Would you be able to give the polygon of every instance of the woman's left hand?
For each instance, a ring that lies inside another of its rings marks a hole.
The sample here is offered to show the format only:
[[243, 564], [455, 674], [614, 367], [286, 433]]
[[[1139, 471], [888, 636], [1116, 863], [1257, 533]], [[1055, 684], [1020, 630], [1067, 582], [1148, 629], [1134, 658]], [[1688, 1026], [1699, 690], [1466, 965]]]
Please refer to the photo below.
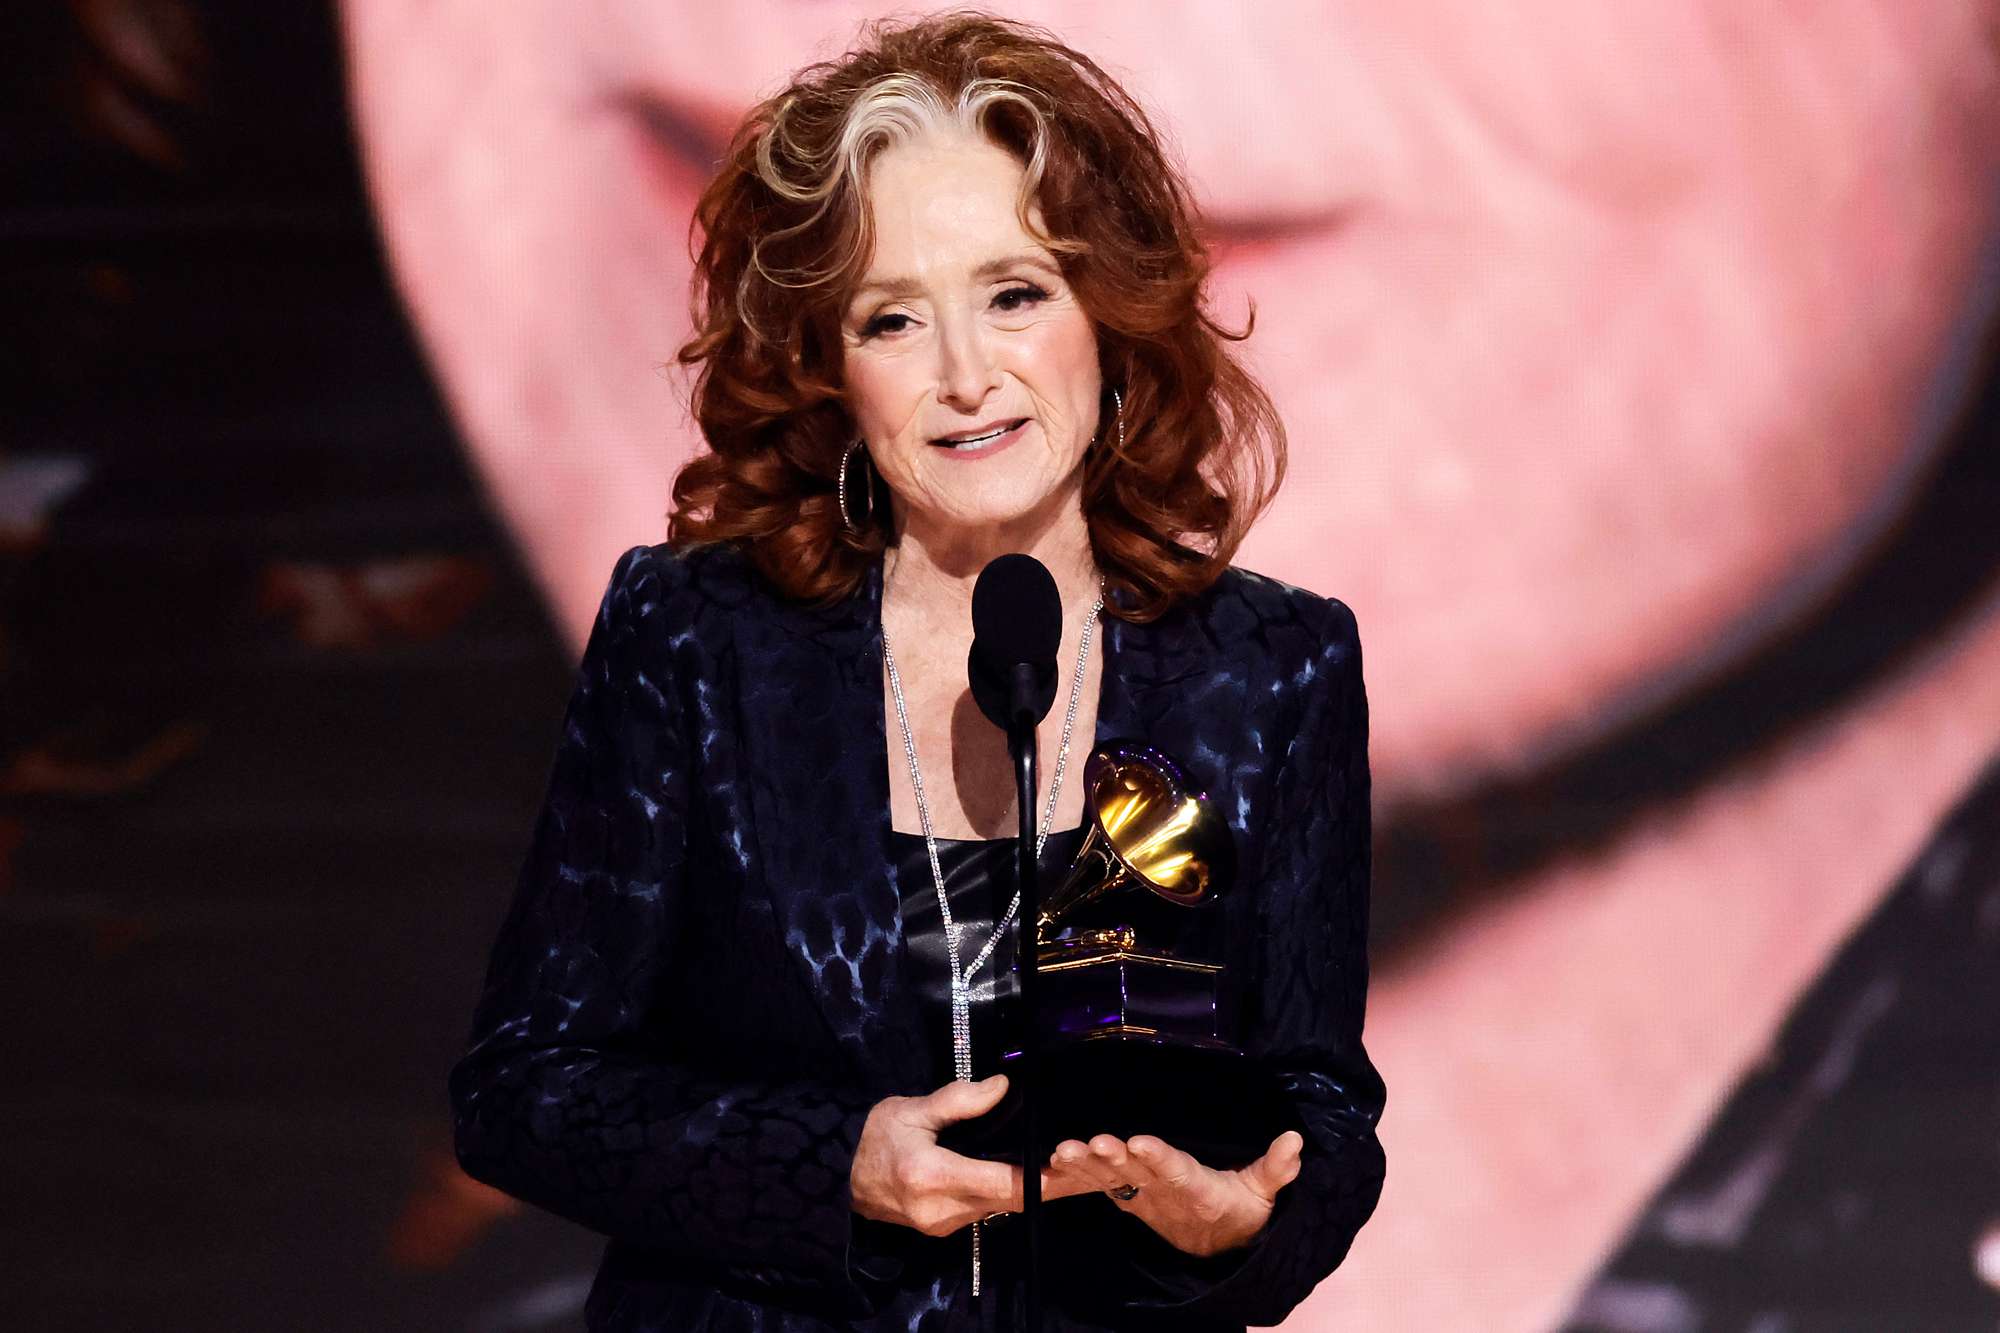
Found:
[[1086, 1175], [1107, 1193], [1136, 1185], [1138, 1193], [1125, 1201], [1112, 1196], [1117, 1207], [1139, 1218], [1175, 1248], [1196, 1256], [1210, 1256], [1248, 1243], [1265, 1225], [1279, 1192], [1299, 1174], [1303, 1139], [1295, 1130], [1278, 1135], [1264, 1155], [1241, 1169], [1216, 1171], [1154, 1136], [1140, 1135], [1124, 1141], [1110, 1135], [1097, 1135], [1087, 1144], [1071, 1139], [1057, 1145], [1050, 1164], [1060, 1170]]

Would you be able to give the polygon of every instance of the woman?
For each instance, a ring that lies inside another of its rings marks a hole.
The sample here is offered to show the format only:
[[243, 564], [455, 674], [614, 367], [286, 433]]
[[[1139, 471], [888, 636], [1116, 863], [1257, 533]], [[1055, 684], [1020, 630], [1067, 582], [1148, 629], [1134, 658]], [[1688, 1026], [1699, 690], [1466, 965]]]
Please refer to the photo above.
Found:
[[1043, 865], [1058, 870], [1081, 836], [1083, 784], [1063, 779], [1094, 738], [1137, 737], [1178, 758], [1223, 805], [1241, 858], [1240, 885], [1211, 926], [1241, 992], [1242, 1042], [1276, 1072], [1302, 1123], [1242, 1171], [1216, 1171], [1150, 1136], [1064, 1142], [1042, 1168], [1049, 1328], [1232, 1328], [1278, 1321], [1338, 1263], [1380, 1194], [1382, 1087], [1362, 1047], [1369, 830], [1366, 713], [1354, 621], [1344, 606], [1227, 565], [1283, 471], [1277, 415], [1199, 307], [1206, 264], [1188, 195], [1139, 108], [1093, 63], [1030, 27], [956, 14], [872, 31], [860, 50], [807, 70], [748, 117], [701, 206], [695, 410], [711, 449], [679, 475], [670, 542], [620, 559], [586, 649], [541, 818], [453, 1087], [461, 1162], [472, 1175], [612, 1237], [587, 1308], [593, 1329], [1006, 1328], [1018, 1302], [1020, 1170], [946, 1152], [937, 1131], [995, 1106], [1006, 1080], [991, 1076], [1018, 930], [1005, 868], [1016, 817], [1003, 738], [972, 710], [965, 680], [971, 582], [994, 555], [1025, 550], [1053, 572], [1064, 604], [1061, 694], [1041, 728]]

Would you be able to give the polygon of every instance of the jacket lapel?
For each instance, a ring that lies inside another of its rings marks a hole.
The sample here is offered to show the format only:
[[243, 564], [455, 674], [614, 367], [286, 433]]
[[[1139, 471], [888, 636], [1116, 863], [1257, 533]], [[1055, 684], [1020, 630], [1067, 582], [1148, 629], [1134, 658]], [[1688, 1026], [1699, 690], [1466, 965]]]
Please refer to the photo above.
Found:
[[1096, 737], [1099, 742], [1121, 737], [1137, 739], [1153, 745], [1178, 762], [1195, 785], [1219, 797], [1228, 794], [1250, 681], [1189, 605], [1183, 604], [1151, 623], [1107, 620], [1105, 673], [1101, 687]]
[[810, 608], [772, 598], [770, 614], [744, 618], [738, 669], [754, 839], [787, 952], [820, 1006], [834, 1038], [854, 1066], [879, 1085], [902, 1091], [921, 1063], [916, 1024], [903, 1017], [902, 950], [898, 891], [890, 876], [889, 815], [879, 629], [880, 563], [859, 592], [829, 608]]

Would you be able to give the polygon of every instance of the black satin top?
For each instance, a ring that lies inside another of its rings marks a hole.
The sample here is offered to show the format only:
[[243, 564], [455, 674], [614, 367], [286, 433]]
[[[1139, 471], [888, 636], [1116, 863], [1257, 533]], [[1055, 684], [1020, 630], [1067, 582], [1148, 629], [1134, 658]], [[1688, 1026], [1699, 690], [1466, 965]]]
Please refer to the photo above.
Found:
[[[935, 883], [923, 835], [892, 830], [890, 848], [900, 895], [907, 981], [921, 1002], [926, 1050], [933, 1055], [936, 1086], [954, 1077], [950, 1022], [949, 961]], [[985, 945], [1016, 891], [1016, 838], [982, 840], [938, 838], [938, 857], [954, 921], [959, 927], [960, 967], [970, 964]], [[1001, 1054], [1016, 1048], [1018, 980], [1016, 965], [1020, 925], [1018, 917], [971, 979], [970, 993], [973, 1075], [976, 1080], [998, 1071]], [[1084, 838], [1084, 826], [1051, 832], [1040, 854], [1041, 888], [1044, 894], [1063, 878]]]

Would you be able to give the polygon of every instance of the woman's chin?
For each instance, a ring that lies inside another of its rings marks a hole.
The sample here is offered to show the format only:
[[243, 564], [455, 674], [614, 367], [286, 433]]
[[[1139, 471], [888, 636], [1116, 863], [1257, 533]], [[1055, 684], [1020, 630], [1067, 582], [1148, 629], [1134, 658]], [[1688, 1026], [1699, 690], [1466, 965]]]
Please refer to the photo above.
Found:
[[1075, 487], [1059, 479], [1040, 476], [1032, 478], [1007, 479], [996, 477], [979, 488], [949, 485], [950, 477], [942, 478], [921, 501], [906, 507], [905, 531], [925, 535], [1003, 533], [1026, 542], [1039, 530], [1060, 519], [1066, 508], [1076, 507]]
[[948, 503], [912, 512], [904, 525], [905, 533], [926, 541], [1004, 540], [1015, 543], [1014, 550], [1031, 543], [1038, 531], [1048, 526], [1061, 498], [1050, 491], [1024, 497], [1012, 496]]

